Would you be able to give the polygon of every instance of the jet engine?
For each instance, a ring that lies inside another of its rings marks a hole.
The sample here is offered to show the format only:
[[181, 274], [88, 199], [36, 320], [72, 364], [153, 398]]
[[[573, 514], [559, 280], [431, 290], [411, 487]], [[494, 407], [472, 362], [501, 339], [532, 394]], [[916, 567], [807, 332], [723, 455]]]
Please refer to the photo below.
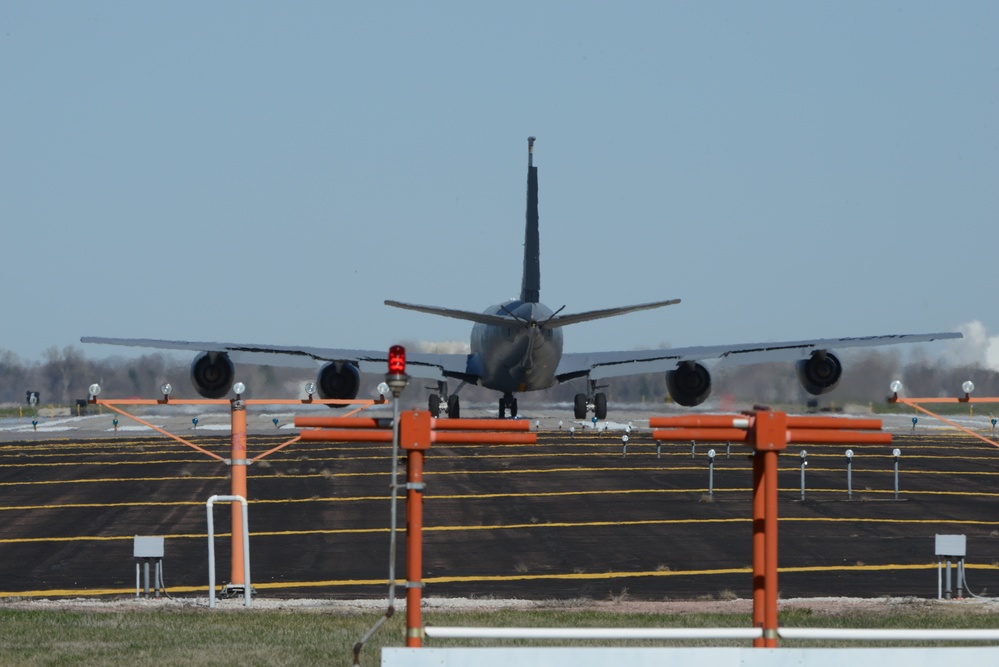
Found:
[[[360, 385], [360, 373], [358, 368], [354, 363], [345, 362], [331, 362], [324, 365], [319, 372], [317, 380], [319, 396], [324, 399], [339, 399], [348, 400], [357, 397]], [[333, 407], [343, 407], [334, 405]]]
[[692, 361], [684, 361], [679, 364], [677, 369], [666, 373], [666, 381], [668, 392], [675, 402], [686, 407], [692, 407], [702, 403], [709, 397], [711, 386], [710, 372], [702, 364]]
[[838, 385], [842, 372], [842, 364], [835, 354], [827, 350], [815, 350], [807, 359], [803, 359], [796, 362], [796, 372], [800, 383], [805, 390], [811, 394], [818, 395], [830, 392]]
[[218, 399], [224, 397], [231, 389], [235, 373], [235, 368], [227, 353], [223, 352], [204, 352], [197, 356], [192, 363], [190, 375], [193, 386], [202, 397], [209, 399]]

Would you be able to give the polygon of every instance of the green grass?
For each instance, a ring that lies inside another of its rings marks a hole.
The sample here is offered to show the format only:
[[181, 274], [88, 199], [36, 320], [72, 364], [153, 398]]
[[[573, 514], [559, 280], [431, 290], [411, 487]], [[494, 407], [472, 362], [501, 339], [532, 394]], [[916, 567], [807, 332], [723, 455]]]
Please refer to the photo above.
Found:
[[[0, 665], [55, 666], [84, 664], [98, 667], [146, 664], [198, 666], [221, 665], [351, 665], [354, 643], [380, 618], [378, 612], [363, 612], [301, 610], [189, 609], [5, 609], [0, 605]], [[436, 625], [558, 627], [747, 627], [750, 623], [749, 614], [672, 614], [583, 611], [554, 609], [459, 612], [425, 611], [424, 622]], [[806, 608], [782, 612], [781, 624], [791, 627], [937, 628], [995, 628], [999, 623], [996, 613], [963, 613], [956, 607], [926, 605], [878, 613], [820, 614]], [[406, 615], [399, 612], [376, 632], [362, 652], [361, 665], [379, 665], [382, 646], [402, 646]], [[525, 642], [434, 640], [426, 643], [435, 646], [529, 645]], [[667, 642], [629, 642], [629, 646], [669, 645]], [[677, 642], [681, 645], [718, 645], [722, 642]], [[817, 642], [783, 642], [782, 646], [818, 645]], [[569, 645], [565, 642], [533, 642], [540, 645]], [[747, 642], [728, 642], [724, 645], [745, 646]], [[599, 642], [604, 646], [623, 643]]]
[[29, 406], [20, 407], [0, 407], [0, 418], [16, 418], [21, 417], [30, 418], [38, 415], [38, 411], [37, 408]]

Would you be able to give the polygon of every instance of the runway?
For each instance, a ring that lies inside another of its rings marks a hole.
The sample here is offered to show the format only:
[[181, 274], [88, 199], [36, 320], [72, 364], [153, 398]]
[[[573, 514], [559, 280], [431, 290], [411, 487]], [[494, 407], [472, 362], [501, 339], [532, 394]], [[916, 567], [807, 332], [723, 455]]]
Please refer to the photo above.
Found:
[[[527, 415], [538, 430], [538, 445], [435, 445], [426, 457], [424, 573], [427, 595], [460, 597], [692, 599], [751, 596], [750, 459], [744, 447], [717, 445], [710, 490], [707, 445], [663, 444], [658, 454], [644, 412], [625, 413], [605, 429], [571, 420], [549, 409]], [[0, 597], [71, 597], [95, 595], [135, 595], [135, 572], [132, 545], [134, 535], [165, 535], [164, 579], [171, 595], [206, 595], [208, 578], [205, 500], [229, 492], [228, 466], [165, 437], [109, 426], [110, 414], [76, 417], [37, 431], [0, 424], [0, 483], [4, 531], [0, 543]], [[910, 426], [909, 417], [891, 417], [887, 422], [901, 451], [898, 498], [894, 492], [894, 459], [886, 446], [853, 445], [852, 495], [847, 494], [845, 446], [808, 445], [805, 497], [801, 497], [798, 446], [780, 457], [780, 590], [783, 597], [841, 596], [937, 596], [934, 534], [965, 534], [968, 546], [967, 577], [973, 592], [999, 591], [999, 448], [949, 429]], [[384, 598], [388, 576], [390, 452], [387, 446], [358, 443], [297, 443], [249, 467], [248, 480], [252, 581], [259, 597]], [[188, 412], [162, 417], [164, 424], [205, 449], [227, 458], [226, 412], [201, 416], [196, 429]], [[248, 454], [262, 453], [293, 436], [290, 415], [262, 411], [249, 416]], [[216, 509], [218, 582], [228, 581], [228, 508]], [[621, 437], [629, 421], [632, 427], [625, 457]], [[402, 574], [403, 536], [397, 568]]]

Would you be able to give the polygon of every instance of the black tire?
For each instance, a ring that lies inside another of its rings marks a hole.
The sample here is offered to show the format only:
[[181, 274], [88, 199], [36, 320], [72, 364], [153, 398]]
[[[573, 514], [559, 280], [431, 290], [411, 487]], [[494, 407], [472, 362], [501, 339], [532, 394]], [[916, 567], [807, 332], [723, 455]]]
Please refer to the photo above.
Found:
[[456, 419], [460, 418], [460, 406], [459, 397], [456, 395], [452, 395], [448, 397], [447, 403], [448, 417], [451, 418]]
[[598, 420], [606, 420], [607, 416], [607, 401], [606, 394], [602, 393], [596, 393], [594, 399], [594, 413]]
[[586, 396], [581, 393], [575, 394], [574, 409], [574, 415], [576, 419], [586, 419], [587, 405]]
[[440, 414], [440, 400], [438, 394], [431, 394], [429, 397], [428, 404], [429, 412], [433, 418], [438, 418]]
[[500, 419], [504, 419], [506, 411], [506, 404], [505, 400], [502, 396], [499, 400], [499, 404], [498, 415]]
[[511, 419], [517, 417], [518, 413], [518, 406], [517, 401], [515, 398], [510, 401], [510, 415]]

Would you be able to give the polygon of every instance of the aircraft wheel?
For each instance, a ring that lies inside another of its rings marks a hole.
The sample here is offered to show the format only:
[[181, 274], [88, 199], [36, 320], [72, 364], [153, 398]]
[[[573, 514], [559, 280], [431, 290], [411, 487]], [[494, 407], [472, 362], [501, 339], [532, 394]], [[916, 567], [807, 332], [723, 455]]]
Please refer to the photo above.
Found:
[[438, 418], [440, 414], [440, 400], [438, 394], [431, 394], [429, 397], [428, 404], [429, 412], [433, 418]]
[[500, 419], [505, 418], [506, 406], [506, 401], [502, 396], [499, 400], [499, 409], [498, 414]]
[[594, 413], [598, 420], [605, 420], [607, 416], [607, 401], [605, 393], [597, 393], [594, 397]]
[[575, 394], [574, 409], [574, 415], [576, 419], [586, 419], [587, 405], [586, 396], [581, 393]]
[[448, 413], [448, 417], [456, 419], [460, 417], [460, 408], [459, 397], [456, 395], [452, 395], [448, 397], [447, 405]]
[[510, 401], [510, 417], [515, 418], [518, 413], [518, 407], [516, 398]]

